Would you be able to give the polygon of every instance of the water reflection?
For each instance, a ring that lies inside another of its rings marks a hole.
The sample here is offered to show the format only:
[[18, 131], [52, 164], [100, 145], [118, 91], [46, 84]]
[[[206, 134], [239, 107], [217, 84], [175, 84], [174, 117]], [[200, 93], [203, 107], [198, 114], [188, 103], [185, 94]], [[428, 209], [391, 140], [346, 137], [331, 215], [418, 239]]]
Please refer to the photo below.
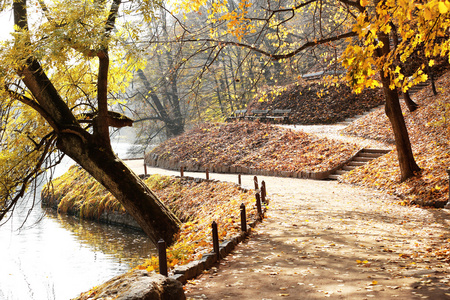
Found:
[[129, 228], [104, 224], [93, 221], [83, 220], [70, 216], [58, 214], [50, 209], [46, 209], [47, 216], [58, 221], [62, 227], [71, 232], [82, 244], [87, 245], [94, 251], [100, 251], [106, 254], [114, 257], [120, 261], [126, 262], [132, 267], [142, 263], [142, 259], [157, 253], [154, 246], [144, 233]]
[[[70, 299], [89, 289], [125, 272], [156, 252], [154, 247], [143, 233], [129, 229], [86, 221], [80, 221], [74, 217], [57, 215], [54, 211], [41, 209], [39, 199], [31, 211], [32, 198], [27, 197], [17, 207], [11, 219], [0, 227], [0, 300], [63, 300]], [[113, 146], [120, 157], [125, 158], [129, 143], [128, 134], [118, 135]], [[54, 177], [62, 175], [74, 162], [66, 158], [54, 171]], [[40, 195], [39, 187], [35, 195]]]
[[11, 220], [0, 228], [0, 300], [55, 299], [69, 299], [75, 297], [80, 293], [104, 282], [116, 275], [123, 273], [150, 255], [155, 253], [154, 247], [143, 233], [128, 229], [85, 221], [80, 221], [72, 217], [56, 215], [53, 211], [43, 211], [37, 203], [25, 223], [25, 218], [29, 209], [29, 203], [25, 202], [18, 207]]

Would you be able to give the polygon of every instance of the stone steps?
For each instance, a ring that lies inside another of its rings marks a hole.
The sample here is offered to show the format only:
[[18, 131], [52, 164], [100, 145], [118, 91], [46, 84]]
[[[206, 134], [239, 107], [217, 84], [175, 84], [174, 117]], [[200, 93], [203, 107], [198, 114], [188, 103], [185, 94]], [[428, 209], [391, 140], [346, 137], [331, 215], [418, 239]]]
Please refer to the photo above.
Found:
[[328, 179], [333, 180], [338, 180], [340, 176], [358, 167], [362, 166], [366, 164], [370, 161], [386, 154], [392, 150], [378, 149], [374, 149], [366, 148], [363, 149], [356, 155], [346, 164], [341, 168], [337, 170], [332, 174], [328, 176]]

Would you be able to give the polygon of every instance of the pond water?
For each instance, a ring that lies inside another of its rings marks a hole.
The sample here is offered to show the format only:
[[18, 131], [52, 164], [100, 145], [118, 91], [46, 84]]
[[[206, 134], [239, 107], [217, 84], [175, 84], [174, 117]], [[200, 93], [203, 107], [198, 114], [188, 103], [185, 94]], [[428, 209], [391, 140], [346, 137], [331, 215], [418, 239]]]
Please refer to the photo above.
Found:
[[[143, 233], [135, 230], [87, 221], [81, 221], [72, 217], [57, 215], [54, 211], [42, 209], [38, 198], [33, 209], [29, 212], [32, 205], [32, 197], [28, 197], [22, 201], [8, 222], [0, 227], [0, 300], [33, 300], [70, 299], [91, 288], [102, 283], [115, 276], [123, 273], [152, 255], [156, 254], [155, 247]], [[62, 166], [55, 174], [61, 174], [67, 167]]]

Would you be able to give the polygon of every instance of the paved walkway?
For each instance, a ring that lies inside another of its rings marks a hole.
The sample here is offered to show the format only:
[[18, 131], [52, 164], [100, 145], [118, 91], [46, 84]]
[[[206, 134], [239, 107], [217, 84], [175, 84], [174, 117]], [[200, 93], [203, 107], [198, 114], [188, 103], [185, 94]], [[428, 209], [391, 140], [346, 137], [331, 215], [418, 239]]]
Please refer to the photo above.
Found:
[[[414, 208], [397, 205], [398, 200], [375, 191], [329, 181], [318, 181], [301, 179], [258, 176], [259, 181], [265, 180], [270, 201], [267, 217], [253, 232], [248, 240], [237, 248], [215, 268], [188, 283], [185, 287], [188, 299], [324, 299], [450, 299], [450, 265], [436, 257], [430, 249], [436, 249], [450, 241], [450, 213], [446, 210]], [[356, 143], [364, 147], [388, 149], [393, 146], [368, 140], [345, 136], [338, 133], [344, 125], [320, 126], [297, 126], [290, 127], [317, 135]], [[226, 181], [237, 182], [237, 174], [210, 174], [210, 178]], [[143, 161], [128, 161], [137, 173], [143, 173]], [[242, 175], [243, 186], [253, 187], [253, 176]], [[179, 173], [155, 168], [147, 168], [148, 173], [175, 174]], [[188, 176], [205, 177], [203, 173], [184, 173]]]
[[[248, 241], [240, 245], [217, 267], [202, 275], [185, 286], [188, 299], [319, 299], [327, 298], [340, 299], [450, 299], [450, 267], [448, 263], [428, 255], [427, 249], [446, 242], [450, 238], [449, 213], [445, 210], [428, 210], [397, 205], [395, 199], [376, 192], [330, 181], [320, 181], [260, 176], [259, 180], [265, 180], [270, 201], [267, 217], [254, 231]], [[237, 174], [210, 174], [210, 178], [236, 182]], [[175, 172], [154, 168], [148, 168], [148, 173], [178, 174]], [[242, 176], [243, 185], [251, 187], [253, 183], [253, 176]], [[185, 173], [189, 176], [204, 177], [203, 173]]]

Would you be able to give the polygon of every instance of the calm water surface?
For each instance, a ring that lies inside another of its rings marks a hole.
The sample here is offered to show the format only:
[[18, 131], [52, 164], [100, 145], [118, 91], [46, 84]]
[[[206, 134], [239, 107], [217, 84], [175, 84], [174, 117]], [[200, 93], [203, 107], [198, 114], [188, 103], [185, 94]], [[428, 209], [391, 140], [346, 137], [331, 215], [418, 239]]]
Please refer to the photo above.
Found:
[[129, 229], [86, 221], [80, 221], [72, 217], [60, 216], [51, 211], [40, 209], [40, 203], [36, 203], [33, 210], [29, 214], [30, 202], [30, 197], [22, 202], [10, 220], [0, 228], [0, 300], [41, 300], [54, 299], [59, 300], [70, 299], [91, 288], [102, 283], [115, 276], [125, 272], [156, 252], [154, 247], [143, 233]]

